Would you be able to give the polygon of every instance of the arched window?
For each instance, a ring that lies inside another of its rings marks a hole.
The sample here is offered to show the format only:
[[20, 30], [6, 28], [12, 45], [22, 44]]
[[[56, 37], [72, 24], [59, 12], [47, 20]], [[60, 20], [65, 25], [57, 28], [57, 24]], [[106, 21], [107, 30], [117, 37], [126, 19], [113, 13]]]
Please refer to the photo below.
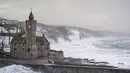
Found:
[[17, 51], [17, 48], [14, 48], [14, 51]]
[[23, 50], [24, 52], [24, 48], [22, 48]]
[[28, 47], [27, 52], [30, 52], [30, 48], [29, 49]]

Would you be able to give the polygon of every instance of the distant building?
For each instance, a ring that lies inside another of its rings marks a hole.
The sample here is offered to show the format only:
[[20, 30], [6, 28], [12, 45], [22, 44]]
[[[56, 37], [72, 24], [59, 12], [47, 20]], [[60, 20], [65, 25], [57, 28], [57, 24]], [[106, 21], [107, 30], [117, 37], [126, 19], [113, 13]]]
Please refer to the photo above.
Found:
[[58, 59], [56, 60], [63, 59], [64, 58], [64, 54], [63, 51], [50, 50], [49, 57], [49, 58]]
[[39, 57], [45, 57], [49, 56], [50, 50], [50, 44], [48, 40], [44, 37], [44, 33], [42, 37], [36, 37], [36, 25], [37, 21], [33, 19], [35, 18], [34, 17], [32, 11], [31, 12], [29, 16], [29, 20], [26, 20], [26, 34], [23, 35], [25, 36], [21, 35], [23, 36], [19, 36], [13, 37], [13, 38], [11, 42], [11, 50], [10, 52], [12, 57], [20, 59], [35, 59]]

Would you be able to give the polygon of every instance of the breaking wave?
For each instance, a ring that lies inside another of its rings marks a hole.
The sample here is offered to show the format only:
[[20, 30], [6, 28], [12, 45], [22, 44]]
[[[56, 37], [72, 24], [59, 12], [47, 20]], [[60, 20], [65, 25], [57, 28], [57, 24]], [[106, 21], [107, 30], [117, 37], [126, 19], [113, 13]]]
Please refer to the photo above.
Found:
[[[55, 43], [51, 44], [51, 48], [57, 50], [63, 50], [64, 52], [65, 57], [69, 57], [82, 58], [95, 59], [95, 61], [106, 61], [110, 63], [110, 64], [116, 66], [117, 68], [118, 64], [119, 63], [125, 63], [123, 64], [125, 65], [120, 67], [126, 68], [130, 68], [130, 62], [129, 64], [130, 60], [130, 44], [129, 46], [130, 41], [129, 38], [114, 37], [110, 37], [94, 38], [95, 37], [91, 38], [83, 39], [81, 40], [74, 38], [76, 36], [71, 36], [72, 40], [72, 42], [63, 41], [65, 40], [63, 39], [59, 38], [59, 43]], [[0, 69], [0, 73], [42, 73], [40, 72], [36, 72], [31, 69], [31, 68], [19, 65], [14, 65], [16, 64], [8, 66], [1, 68]]]
[[101, 37], [99, 38], [93, 37], [80, 40], [74, 36], [72, 36], [70, 37], [74, 39], [70, 39], [73, 41], [71, 42], [67, 42], [60, 38], [58, 44], [53, 43], [51, 46], [52, 49], [59, 50], [63, 50], [66, 57], [70, 57], [69, 56], [77, 58], [82, 58], [95, 59], [97, 61], [106, 61], [110, 63], [110, 64], [115, 66], [118, 67], [118, 63], [123, 63], [124, 65], [119, 67], [128, 68], [130, 68], [130, 62], [129, 64], [130, 58], [130, 39], [127, 37]]
[[[95, 61], [106, 61], [110, 63], [110, 64], [115, 66], [118, 67], [118, 63], [123, 63], [124, 65], [120, 67], [126, 68], [130, 68], [130, 38], [128, 37], [93, 37], [81, 39], [79, 39], [79, 35], [78, 32], [76, 32], [74, 33], [78, 35], [74, 35], [68, 37], [72, 40], [71, 42], [67, 41], [66, 42], [63, 38], [59, 38], [59, 43], [52, 43], [51, 45], [51, 49], [59, 50], [63, 50], [64, 51], [64, 55], [65, 57], [69, 57], [82, 58], [95, 59]], [[11, 65], [9, 66], [5, 66], [7, 67], [0, 68], [0, 73], [37, 73], [39, 72], [34, 72], [31, 68], [22, 66], [20, 65]]]
[[22, 66], [20, 65], [14, 65], [16, 64], [8, 66], [1, 68], [0, 69], [0, 73], [41, 73], [39, 72], [35, 72], [32, 70], [30, 69], [32, 68]]

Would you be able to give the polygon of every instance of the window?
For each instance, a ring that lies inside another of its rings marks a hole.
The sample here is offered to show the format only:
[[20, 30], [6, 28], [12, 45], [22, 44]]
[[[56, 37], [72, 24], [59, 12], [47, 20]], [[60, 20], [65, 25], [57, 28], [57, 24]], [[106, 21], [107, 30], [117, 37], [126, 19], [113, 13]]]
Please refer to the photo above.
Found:
[[24, 48], [22, 48], [23, 50], [24, 52]]
[[27, 52], [30, 52], [30, 48], [29, 49], [28, 47]]
[[17, 48], [14, 48], [14, 51], [17, 51]]
[[15, 45], [16, 47], [16, 42]]
[[54, 53], [53, 56], [56, 56]]

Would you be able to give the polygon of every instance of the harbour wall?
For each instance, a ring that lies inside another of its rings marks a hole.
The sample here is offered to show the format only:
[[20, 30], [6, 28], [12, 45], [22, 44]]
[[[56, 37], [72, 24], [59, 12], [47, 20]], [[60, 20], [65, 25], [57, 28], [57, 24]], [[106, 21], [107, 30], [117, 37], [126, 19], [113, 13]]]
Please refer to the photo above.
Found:
[[14, 64], [21, 65], [25, 66], [30, 67], [35, 71], [47, 73], [130, 73], [130, 69], [120, 68], [113, 67], [109, 67], [105, 66], [107, 67], [103, 66], [105, 67], [91, 66], [83, 66], [71, 65], [67, 65], [53, 64], [42, 64], [44, 65], [38, 64], [27, 64], [23, 63], [25, 64], [17, 63], [13, 62], [15, 61], [4, 60], [0, 60], [0, 64], [8, 64], [6, 65]]
[[90, 67], [80, 66], [76, 66], [62, 65], [51, 65], [50, 68], [51, 66], [54, 70], [55, 71], [59, 73], [130, 73], [130, 69], [126, 69], [112, 68], [107, 68], [103, 67], [105, 68], [95, 67]]
[[42, 66], [44, 65], [40, 66], [41, 65], [27, 65], [30, 66], [36, 70], [36, 71], [43, 70], [42, 72], [51, 73], [130, 73], [130, 69], [115, 68], [101, 67], [95, 67], [81, 66], [66, 65], [57, 65], [53, 64], [50, 64], [46, 65]]

